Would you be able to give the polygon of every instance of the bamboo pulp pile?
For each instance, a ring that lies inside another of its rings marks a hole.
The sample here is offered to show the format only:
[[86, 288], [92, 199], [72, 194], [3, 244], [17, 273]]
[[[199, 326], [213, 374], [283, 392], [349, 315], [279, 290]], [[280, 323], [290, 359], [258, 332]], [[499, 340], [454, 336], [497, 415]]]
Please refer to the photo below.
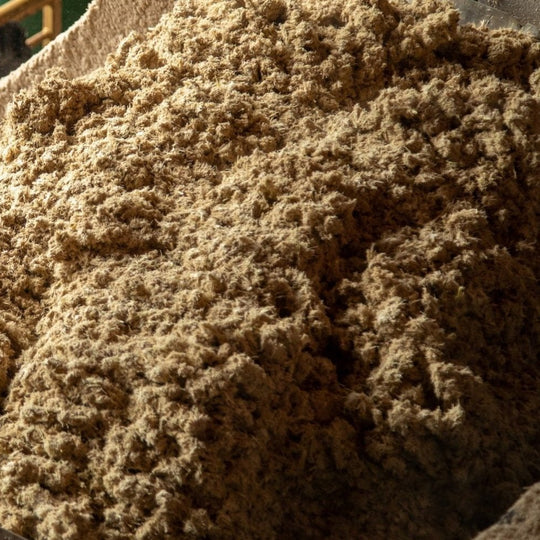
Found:
[[[92, 538], [298, 538], [443, 539], [470, 538], [497, 519], [539, 475], [540, 345], [538, 227], [540, 196], [540, 45], [524, 34], [459, 26], [457, 11], [439, 0], [178, 0], [169, 4], [118, 2], [95, 1], [83, 23], [54, 42], [2, 86], [3, 90], [32, 86], [12, 98], [2, 125], [0, 148], [0, 525], [30, 537], [57, 540]], [[538, 539], [538, 489], [536, 485], [483, 538]], [[96, 58], [81, 57], [66, 45], [101, 33], [105, 22], [111, 35], [95, 45]], [[42, 76], [56, 60], [64, 67]]]

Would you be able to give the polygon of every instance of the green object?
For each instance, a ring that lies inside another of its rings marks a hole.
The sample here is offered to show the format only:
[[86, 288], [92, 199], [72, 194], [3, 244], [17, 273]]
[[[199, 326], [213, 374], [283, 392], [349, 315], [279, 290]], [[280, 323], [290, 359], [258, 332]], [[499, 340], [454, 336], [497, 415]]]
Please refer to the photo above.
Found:
[[62, 13], [63, 19], [63, 30], [66, 30], [68, 28], [82, 16], [91, 0], [64, 0]]
[[[68, 28], [82, 16], [91, 0], [63, 0], [62, 5], [62, 27], [64, 32]], [[42, 27], [42, 15], [40, 10], [39, 12], [20, 21], [22, 25], [25, 29], [28, 37], [40, 31]], [[0, 0], [0, 5], [7, 3], [8, 0]], [[37, 52], [41, 47], [34, 47], [34, 52]]]

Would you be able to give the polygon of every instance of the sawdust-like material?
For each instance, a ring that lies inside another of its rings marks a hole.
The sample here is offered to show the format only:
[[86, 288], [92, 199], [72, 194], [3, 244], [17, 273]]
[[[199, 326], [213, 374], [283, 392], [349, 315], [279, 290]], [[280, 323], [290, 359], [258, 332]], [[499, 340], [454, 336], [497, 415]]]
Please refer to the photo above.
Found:
[[475, 540], [497, 540], [520, 539], [532, 540], [540, 538], [540, 483], [536, 483], [527, 490], [519, 499], [494, 525], [477, 536]]
[[301, 1], [181, 0], [147, 36], [130, 35], [101, 70], [72, 81], [55, 72], [36, 88], [15, 98], [2, 129], [0, 177], [1, 309], [0, 525], [29, 537], [46, 539], [276, 538], [465, 539], [494, 521], [526, 487], [540, 478], [538, 258], [540, 45], [520, 33], [459, 27], [457, 11], [438, 1], [336, 0]]

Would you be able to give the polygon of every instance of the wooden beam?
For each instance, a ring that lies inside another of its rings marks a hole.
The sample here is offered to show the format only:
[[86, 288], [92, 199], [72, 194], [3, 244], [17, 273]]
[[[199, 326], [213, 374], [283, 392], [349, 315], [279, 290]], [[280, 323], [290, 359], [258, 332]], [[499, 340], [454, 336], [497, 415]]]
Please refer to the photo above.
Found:
[[26, 39], [26, 45], [30, 47], [36, 46], [42, 43], [46, 40], [49, 40], [54, 37], [51, 31], [47, 28], [43, 28], [41, 31], [33, 35]]
[[4, 24], [11, 21], [17, 21], [35, 13], [41, 9], [46, 5], [51, 3], [51, 0], [11, 0], [0, 7], [0, 25]]
[[0, 7], [0, 26], [11, 21], [17, 21], [42, 10], [42, 30], [26, 40], [27, 46], [34, 46], [40, 44], [45, 45], [62, 32], [62, 0], [11, 0]]
[[[47, 29], [50, 30], [53, 40], [62, 30], [62, 23], [61, 2], [57, 0], [51, 2], [51, 5], [47, 5], [43, 7], [43, 23], [42, 21], [43, 30]], [[46, 45], [51, 39], [43, 39], [43, 45]]]

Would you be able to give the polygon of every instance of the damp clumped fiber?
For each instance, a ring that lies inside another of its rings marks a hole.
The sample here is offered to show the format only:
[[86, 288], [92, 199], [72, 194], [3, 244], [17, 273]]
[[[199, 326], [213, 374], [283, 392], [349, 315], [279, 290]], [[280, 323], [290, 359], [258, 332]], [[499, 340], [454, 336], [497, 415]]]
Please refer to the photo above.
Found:
[[0, 525], [32, 539], [203, 538], [466, 539], [490, 525], [540, 476], [538, 255], [540, 94], [540, 44], [523, 34], [462, 26], [448, 2], [432, 0], [180, 0], [147, 35], [131, 34], [97, 71], [74, 80], [52, 70], [45, 81], [15, 97], [3, 122], [0, 144]]

